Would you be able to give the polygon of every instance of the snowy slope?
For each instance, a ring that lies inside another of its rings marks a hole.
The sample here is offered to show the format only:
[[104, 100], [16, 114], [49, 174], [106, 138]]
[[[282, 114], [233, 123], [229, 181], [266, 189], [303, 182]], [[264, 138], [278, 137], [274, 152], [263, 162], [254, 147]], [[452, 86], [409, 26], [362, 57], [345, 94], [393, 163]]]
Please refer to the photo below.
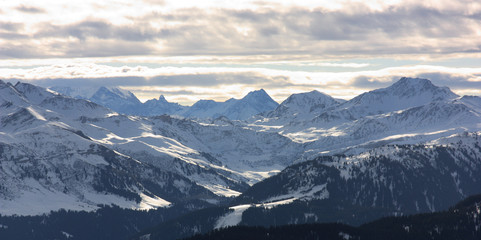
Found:
[[412, 78], [408, 78], [404, 77], [389, 87], [375, 90], [362, 94], [339, 106], [338, 111], [342, 109], [346, 109], [356, 118], [368, 115], [374, 115], [421, 106], [432, 102], [439, 101], [452, 100], [459, 97], [446, 87], [438, 87], [434, 85], [428, 79]]
[[[0, 188], [5, 194], [1, 196], [10, 204], [25, 202], [37, 191], [64, 199], [62, 207], [72, 204], [72, 209], [79, 209], [80, 204], [90, 210], [100, 203], [110, 204], [119, 201], [118, 205], [139, 208], [152, 204], [180, 204], [184, 200], [198, 199], [212, 203], [223, 201], [224, 197], [238, 196], [252, 185], [279, 172], [287, 166], [322, 156], [341, 154], [357, 156], [381, 149], [388, 144], [425, 144], [451, 135], [469, 131], [475, 132], [481, 130], [481, 102], [479, 97], [472, 96], [458, 97], [448, 89], [434, 86], [429, 80], [404, 78], [390, 87], [369, 92], [346, 102], [339, 101], [316, 91], [292, 96], [278, 106], [263, 90], [252, 92], [240, 100], [232, 99], [222, 103], [203, 101], [196, 104], [196, 109], [216, 109], [217, 118], [200, 120], [164, 115], [148, 117], [122, 115], [89, 100], [72, 98], [25, 83], [12, 84], [0, 82], [0, 149], [2, 168], [6, 184]], [[287, 199], [330, 199], [329, 185], [324, 182], [299, 188], [290, 187], [261, 200], [278, 202]], [[97, 94], [98, 99], [136, 102], [132, 94], [105, 88]], [[245, 121], [235, 121], [228, 118], [245, 118], [268, 109], [272, 110]], [[15, 188], [24, 189], [25, 195], [12, 194]], [[168, 103], [163, 97], [151, 105]], [[29, 171], [38, 172], [30, 183]], [[364, 165], [382, 173], [382, 168], [374, 169], [374, 165]], [[73, 190], [64, 194], [62, 186]], [[68, 180], [64, 178], [63, 171], [70, 173]], [[98, 188], [99, 182], [109, 187]], [[36, 184], [42, 187], [28, 188]], [[4, 206], [11, 209], [14, 205]]]
[[97, 92], [95, 92], [93, 96], [88, 99], [93, 102], [94, 102], [114, 110], [118, 112], [125, 112], [131, 114], [135, 114], [137, 110], [142, 104], [137, 98], [134, 94], [128, 91], [117, 88], [112, 88], [100, 87]]
[[[461, 199], [480, 192], [479, 183], [481, 179], [481, 132], [473, 133], [468, 132], [445, 137], [421, 144], [393, 145], [388, 145], [376, 148], [355, 155], [340, 155], [319, 157], [313, 160], [290, 166], [277, 175], [256, 184], [245, 192], [234, 201], [235, 205], [268, 203], [273, 201], [290, 200], [275, 215], [283, 213], [282, 217], [283, 221], [297, 219], [298, 223], [304, 223], [309, 218], [297, 218], [302, 212], [325, 219], [316, 209], [334, 208], [341, 212], [345, 208], [356, 205], [356, 209], [369, 208], [372, 212], [380, 210], [384, 214], [408, 214], [444, 210]], [[262, 214], [268, 214], [269, 210], [262, 210]], [[333, 216], [329, 221], [334, 221], [337, 216]], [[351, 217], [343, 217], [343, 222]], [[286, 224], [295, 222], [282, 222]]]
[[0, 81], [0, 179], [0, 214], [39, 214], [60, 209], [91, 210], [96, 209], [99, 204], [115, 204], [122, 207], [144, 209], [181, 203], [193, 198], [215, 203], [219, 198], [209, 190], [174, 172], [164, 170], [148, 163], [144, 163], [106, 147], [90, 137], [79, 127], [88, 120], [88, 116], [100, 118], [117, 115], [110, 110], [88, 101], [69, 98], [49, 92], [42, 88], [20, 83], [15, 86]]
[[[405, 142], [419, 142], [467, 130], [478, 131], [481, 127], [481, 102], [478, 97], [472, 96], [459, 97], [447, 88], [434, 86], [429, 80], [413, 78], [402, 78], [391, 86], [362, 94], [346, 102], [330, 105], [306, 115], [306, 108], [300, 106], [315, 106], [315, 104], [292, 104], [296, 107], [287, 108], [283, 111], [272, 111], [264, 117], [251, 122], [249, 128], [273, 132], [277, 132], [297, 142], [308, 143], [308, 153], [304, 159], [312, 158], [309, 153], [316, 154], [322, 152], [330, 154], [342, 152], [353, 146], [363, 145], [375, 141], [379, 144], [385, 144], [385, 140]], [[282, 109], [283, 103], [277, 108]]]
[[[24, 210], [17, 214], [37, 214], [61, 208], [94, 210], [98, 204], [115, 204], [123, 207], [142, 208], [180, 204], [192, 200], [201, 200], [216, 204], [226, 196], [237, 196], [251, 184], [278, 172], [293, 161], [302, 151], [302, 147], [277, 133], [261, 133], [244, 128], [242, 124], [225, 119], [217, 119], [209, 123], [202, 123], [187, 119], [175, 118], [166, 115], [154, 117], [139, 117], [122, 115], [88, 100], [70, 98], [29, 84], [19, 83], [15, 86], [0, 81], [0, 150], [1, 169], [4, 183], [1, 188], [3, 214], [14, 214], [20, 206], [25, 205]], [[35, 195], [45, 195], [45, 201], [37, 209], [31, 198]]]
[[[312, 223], [341, 223], [359, 225], [387, 216], [404, 216], [394, 222], [405, 220], [407, 215], [446, 210], [461, 199], [480, 192], [479, 183], [481, 179], [481, 132], [473, 133], [466, 132], [419, 144], [387, 145], [357, 154], [319, 157], [313, 160], [290, 166], [277, 175], [256, 184], [231, 202], [229, 209], [206, 209], [175, 220], [144, 232], [141, 238], [160, 239], [173, 228], [180, 234], [170, 238], [174, 239], [179, 237], [237, 225], [246, 226], [273, 226]], [[479, 204], [476, 203], [470, 214], [460, 213], [470, 219], [479, 215]], [[409, 232], [413, 223], [402, 225], [399, 230]], [[393, 218], [379, 220], [381, 228], [387, 222], [392, 222]], [[461, 208], [475, 202], [471, 199], [465, 203], [456, 205]], [[472, 226], [479, 225], [479, 220], [469, 221]], [[433, 224], [432, 229], [445, 229], [446, 225], [439, 227]], [[462, 210], [450, 208], [450, 213], [457, 213]], [[465, 226], [467, 221], [463, 221], [459, 226]], [[446, 216], [446, 212], [442, 212], [439, 216]], [[380, 229], [374, 228], [373, 234]]]

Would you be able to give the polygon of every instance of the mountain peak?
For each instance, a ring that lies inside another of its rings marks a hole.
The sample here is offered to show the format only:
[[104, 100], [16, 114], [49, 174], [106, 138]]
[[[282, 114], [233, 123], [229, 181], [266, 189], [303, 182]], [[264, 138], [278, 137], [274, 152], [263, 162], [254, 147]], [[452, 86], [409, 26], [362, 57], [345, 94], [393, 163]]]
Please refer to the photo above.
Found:
[[258, 89], [260, 90], [255, 90], [248, 93], [244, 98], [249, 97], [267, 97], [271, 98], [270, 97], [266, 92], [264, 89]]
[[164, 95], [160, 95], [158, 99], [158, 101], [165, 102], [169, 102], [165, 99]]
[[436, 91], [436, 89], [440, 89], [440, 87], [434, 85], [430, 80], [421, 78], [416, 78], [402, 77], [402, 78], [393, 84], [389, 87], [387, 89], [397, 90], [397, 92], [409, 92], [413, 93], [412, 91], [418, 92], [427, 91]]
[[252, 91], [247, 94], [246, 96], [241, 99], [241, 101], [259, 101], [265, 103], [269, 103], [269, 105], [273, 105], [277, 106], [279, 104], [273, 100], [264, 89], [260, 89], [258, 90]]
[[358, 118], [364, 116], [384, 113], [421, 106], [432, 102], [452, 100], [459, 97], [448, 88], [435, 86], [430, 80], [419, 78], [413, 78], [403, 77], [389, 87], [378, 89], [364, 93], [342, 104], [341, 109], [348, 110], [351, 117]]
[[98, 90], [92, 97], [92, 98], [104, 96], [113, 96], [125, 99], [131, 99], [131, 101], [133, 101], [137, 102], [138, 101], [137, 97], [134, 94], [129, 91], [122, 89], [114, 87], [105, 87], [103, 86], [98, 89]]
[[401, 79], [389, 87], [382, 90], [391, 92], [391, 94], [406, 98], [416, 96], [424, 95], [428, 94], [432, 96], [432, 100], [452, 99], [460, 96], [452, 92], [449, 88], [445, 87], [439, 87], [433, 84], [430, 80], [421, 78], [414, 78], [402, 77]]
[[301, 93], [296, 93], [291, 95], [285, 100], [281, 103], [281, 105], [288, 106], [293, 106], [300, 107], [307, 106], [312, 107], [315, 105], [323, 104], [326, 105], [333, 105], [338, 103], [338, 101], [328, 95], [323, 93], [316, 90], [313, 90], [313, 91]]
[[13, 87], [13, 85], [9, 82], [5, 82], [1, 80], [0, 81], [0, 88], [5, 88], [10, 86]]
[[291, 95], [286, 99], [274, 110], [266, 114], [266, 116], [272, 118], [292, 118], [290, 117], [299, 118], [312, 118], [313, 116], [327, 108], [337, 105], [341, 102], [326, 94], [320, 92], [315, 90], [309, 92], [297, 93]]
[[403, 77], [395, 83], [394, 84], [394, 85], [398, 84], [399, 85], [411, 85], [409, 86], [416, 85], [429, 85], [434, 86], [430, 80], [422, 78], [417, 78]]

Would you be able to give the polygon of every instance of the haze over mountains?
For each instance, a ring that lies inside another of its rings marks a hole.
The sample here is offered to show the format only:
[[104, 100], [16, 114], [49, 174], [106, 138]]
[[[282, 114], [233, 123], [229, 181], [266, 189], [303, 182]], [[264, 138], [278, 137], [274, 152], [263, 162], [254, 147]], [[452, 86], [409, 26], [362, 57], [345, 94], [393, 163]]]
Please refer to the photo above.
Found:
[[428, 79], [402, 78], [391, 86], [364, 93], [348, 101], [336, 99], [316, 91], [292, 95], [280, 104], [275, 103], [264, 90], [251, 92], [241, 99], [218, 102], [203, 100], [189, 107], [167, 102], [163, 97], [142, 104], [132, 93], [113, 88], [101, 88], [87, 93], [67, 88], [46, 89], [25, 83], [10, 84], [0, 81], [0, 215], [35, 215], [61, 209], [93, 211], [101, 204], [137, 209], [180, 207], [187, 211], [217, 206], [228, 206], [211, 212], [204, 209], [207, 219], [183, 218], [176, 220], [183, 228], [181, 237], [212, 229], [240, 224], [261, 225], [319, 222], [338, 222], [360, 224], [385, 216], [442, 210], [469, 195], [480, 193], [481, 159], [481, 98], [477, 96], [458, 96], [446, 87], [435, 86]]

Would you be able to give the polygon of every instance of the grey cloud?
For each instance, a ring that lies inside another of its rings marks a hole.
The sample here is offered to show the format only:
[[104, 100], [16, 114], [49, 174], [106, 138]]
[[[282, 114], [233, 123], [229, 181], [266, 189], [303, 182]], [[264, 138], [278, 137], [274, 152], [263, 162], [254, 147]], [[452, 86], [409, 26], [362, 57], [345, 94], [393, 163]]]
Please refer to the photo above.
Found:
[[[28, 38], [28, 35], [21, 33], [24, 27], [24, 23], [8, 22], [0, 22], [0, 39], [13, 40], [24, 39]], [[5, 44], [8, 45], [8, 43]]]
[[0, 46], [0, 59], [19, 58], [35, 58], [42, 57], [45, 55], [41, 52], [39, 52], [39, 49], [34, 46], [32, 46], [24, 44], [18, 44], [10, 43], [6, 42], [8, 43], [2, 43]]
[[16, 43], [7, 43], [0, 45], [0, 59], [17, 58], [32, 58], [55, 57], [109, 57], [113, 56], [146, 55], [155, 53], [155, 49], [150, 45], [140, 42], [133, 42], [118, 40], [114, 40], [80, 41], [66, 42], [58, 41], [53, 41], [42, 45], [28, 44], [29, 37], [25, 36], [12, 34], [8, 37], [8, 33], [0, 33], [0, 37], [21, 39]]
[[342, 12], [324, 12], [321, 10], [301, 13], [310, 15], [311, 21], [308, 29], [297, 28], [297, 31], [304, 31], [310, 33], [315, 39], [322, 40], [354, 40], [363, 41], [385, 35], [395, 39], [402, 37], [406, 37], [419, 35], [426, 37], [438, 37], [442, 38], [459, 36], [465, 34], [473, 34], [475, 30], [468, 26], [468, 17], [458, 12], [440, 12], [439, 10], [417, 6], [412, 7], [403, 7], [391, 8], [383, 12], [375, 12], [361, 8], [353, 13], [349, 14]]
[[[384, 12], [375, 12], [361, 8], [350, 13], [340, 12], [325, 12], [319, 9], [314, 10], [296, 9], [286, 12], [273, 10], [258, 13], [253, 10], [231, 10], [203, 17], [210, 20], [203, 24], [193, 26], [188, 23], [178, 28], [169, 30], [178, 34], [167, 36], [166, 43], [172, 53], [179, 51], [188, 51], [201, 53], [222, 52], [251, 54], [255, 52], [262, 54], [290, 53], [333, 54], [366, 54], [370, 55], [391, 54], [434, 54], [464, 52], [477, 50], [477, 45], [466, 46], [461, 44], [455, 44], [458, 40], [463, 41], [463, 37], [472, 38], [473, 45], [478, 41], [476, 31], [480, 24], [471, 22], [470, 17], [461, 12], [444, 12], [434, 9], [416, 6], [392, 8]], [[252, 30], [248, 36], [243, 36], [236, 31], [236, 27], [247, 27]], [[423, 44], [422, 40], [427, 38], [436, 40], [435, 44]], [[223, 22], [222, 26], [214, 26], [209, 22]], [[218, 47], [218, 51], [210, 48], [213, 44]], [[340, 43], [332, 40], [341, 40], [349, 42]]]
[[172, 96], [173, 95], [202, 95], [202, 93], [197, 93], [192, 91], [182, 90], [169, 91], [161, 92], [154, 90], [145, 90], [141, 89], [143, 90], [136, 90], [136, 92], [141, 92], [145, 94], [143, 95], [156, 95], [158, 96], [167, 94]]
[[259, 29], [259, 31], [261, 34], [265, 36], [278, 35], [280, 32], [279, 28], [275, 26], [266, 26], [268, 27], [263, 27]]
[[65, 78], [48, 78], [32, 80], [16, 79], [5, 79], [10, 82], [23, 81], [28, 81], [34, 84], [45, 87], [58, 86], [84, 87], [87, 86], [91, 87], [95, 87], [108, 86], [106, 87], [114, 86], [127, 85], [131, 86], [134, 82], [137, 85], [142, 86], [147, 84], [146, 79], [142, 77], [115, 77], [103, 78], [75, 78], [71, 79]]
[[118, 39], [130, 41], [148, 41], [161, 36], [166, 32], [154, 30], [149, 24], [140, 25], [122, 25], [118, 26], [110, 23], [108, 21], [95, 19], [86, 19], [86, 20], [72, 24], [66, 25], [55, 25], [48, 23], [41, 24], [39, 27], [40, 29], [34, 36], [38, 38], [49, 37], [65, 37], [70, 36], [82, 40], [86, 40], [86, 38], [91, 37], [101, 39]]
[[387, 81], [383, 78], [382, 80], [378, 78], [367, 76], [359, 76], [353, 79], [353, 80], [350, 85], [351, 86], [356, 88], [367, 89], [373, 89], [386, 87], [398, 80], [403, 76], [399, 76], [393, 75], [395, 76], [388, 76], [389, 80]]
[[[68, 49], [65, 54], [72, 57], [99, 57], [120, 56], [124, 56], [144, 54], [150, 54], [154, 51], [152, 47], [148, 45], [133, 42], [117, 41], [90, 41], [86, 43], [72, 43], [68, 44]], [[52, 50], [55, 50], [55, 46], [52, 46]], [[59, 46], [60, 48], [64, 46]]]
[[459, 89], [481, 89], [481, 81], [470, 81], [473, 77], [478, 77], [480, 76], [466, 75], [454, 74], [450, 73], [434, 72], [430, 72], [426, 73], [422, 73], [418, 75], [419, 77], [429, 79], [435, 84], [442, 86], [448, 86], [452, 88]]
[[16, 40], [21, 39], [25, 39], [30, 37], [24, 34], [14, 33], [8, 32], [4, 32], [0, 31], [0, 39]]
[[23, 29], [24, 25], [23, 23], [11, 22], [0, 22], [0, 29], [2, 29], [8, 31], [14, 31], [12, 32], [18, 31], [22, 29]]
[[21, 5], [15, 8], [15, 9], [21, 12], [28, 13], [34, 13], [32, 14], [40, 13], [44, 13], [45, 11], [44, 9], [32, 6], [29, 6]]
[[[77, 87], [86, 86], [176, 86], [180, 87], [184, 86], [193, 87], [215, 87], [221, 85], [241, 84], [244, 85], [279, 86], [279, 81], [283, 79], [286, 80], [286, 77], [270, 77], [255, 73], [244, 72], [246, 73], [217, 73], [195, 74], [182, 74], [171, 76], [140, 77], [136, 76], [122, 77], [110, 77], [88, 78], [48, 78], [32, 80], [36, 84], [47, 87], [54, 86], [63, 86], [65, 85]], [[20, 79], [5, 79], [14, 82]], [[73, 75], [71, 76], [75, 76], [75, 71], [72, 71]]]
[[[408, 75], [408, 77], [415, 77], [429, 79], [434, 85], [441, 86], [447, 86], [452, 89], [481, 89], [481, 81], [470, 81], [477, 76], [473, 75], [465, 75], [442, 72], [426, 72], [413, 75]], [[396, 82], [402, 77], [406, 77], [401, 75], [387, 75], [382, 77], [360, 76], [355, 78], [350, 85], [350, 86], [363, 89], [375, 89], [380, 88], [387, 87]]]
[[191, 86], [208, 87], [212, 87], [224, 84], [232, 84], [255, 85], [268, 83], [275, 83], [277, 79], [269, 77], [254, 73], [219, 73], [217, 74], [187, 74], [172, 76], [158, 76], [148, 79], [147, 81], [149, 85], [167, 86]]
[[[63, 57], [92, 56], [153, 55], [307, 55], [317, 56], [348, 55], [435, 54], [480, 52], [481, 41], [476, 31], [481, 27], [481, 22], [472, 20], [481, 13], [466, 13], [462, 11], [441, 11], [426, 7], [410, 5], [390, 8], [384, 11], [372, 11], [359, 4], [344, 12], [339, 11], [329, 12], [319, 9], [312, 10], [299, 8], [283, 9], [240, 10], [222, 9], [208, 11], [200, 9], [182, 9], [167, 13], [154, 12], [142, 17], [130, 17], [132, 24], [118, 25], [102, 19], [85, 19], [72, 24], [39, 23], [37, 32], [33, 34], [34, 43], [27, 39], [21, 44], [28, 45], [36, 44], [36, 48], [53, 50]], [[8, 28], [10, 32], [2, 34], [3, 39], [20, 39], [26, 36], [18, 26], [4, 24], [2, 28]], [[70, 40], [65, 41], [70, 36], [89, 46], [90, 52], [83, 54], [79, 50], [88, 48]], [[118, 50], [101, 43], [107, 41], [123, 41]], [[41, 43], [44, 38], [49, 38], [49, 43]], [[51, 38], [60, 39], [53, 44]], [[42, 50], [48, 56], [53, 54]], [[95, 44], [103, 47], [94, 48]], [[163, 26], [157, 29], [156, 25]]]

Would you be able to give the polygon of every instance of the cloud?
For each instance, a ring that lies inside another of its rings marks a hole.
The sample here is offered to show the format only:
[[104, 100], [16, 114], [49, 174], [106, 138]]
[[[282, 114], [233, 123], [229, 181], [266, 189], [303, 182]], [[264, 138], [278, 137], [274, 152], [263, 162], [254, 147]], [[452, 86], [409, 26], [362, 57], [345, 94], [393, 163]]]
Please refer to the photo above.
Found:
[[15, 8], [16, 10], [21, 12], [34, 14], [41, 13], [45, 13], [45, 11], [44, 9], [32, 6], [29, 6], [21, 5]]
[[0, 29], [2, 30], [14, 32], [18, 31], [22, 29], [23, 29], [24, 25], [23, 23], [13, 22], [0, 22]]
[[[303, 55], [322, 58], [351, 57], [424, 55], [431, 56], [438, 56], [442, 54], [462, 54], [479, 53], [481, 49], [481, 40], [479, 36], [481, 8], [467, 4], [443, 2], [435, 6], [410, 1], [375, 9], [368, 3], [351, 2], [339, 8], [326, 8], [319, 5], [311, 7], [275, 5], [237, 9], [224, 6], [213, 8], [188, 7], [184, 8], [169, 8], [169, 2], [161, 2], [159, 7], [137, 4], [139, 12], [127, 13], [132, 6], [115, 5], [97, 12], [94, 19], [88, 10], [83, 14], [74, 14], [64, 22], [53, 21], [54, 18], [41, 18], [37, 21], [24, 22], [22, 26], [15, 26], [6, 22], [0, 27], [7, 28], [9, 32], [0, 35], [0, 40], [13, 41], [40, 49], [54, 49], [56, 54], [45, 51], [38, 51], [46, 57], [58, 56], [63, 57], [96, 56], [95, 50], [88, 54], [78, 54], [76, 41], [86, 45], [93, 46], [120, 39], [125, 47], [131, 41], [133, 46], [128, 51], [124, 48], [118, 48], [118, 52], [112, 50], [98, 52], [98, 57], [107, 56], [139, 55], [148, 56], [196, 56], [200, 55], [219, 56], [285, 56]], [[35, 9], [22, 5], [22, 9]], [[18, 57], [28, 57], [27, 53]]]
[[115, 25], [105, 20], [99, 19], [85, 19], [83, 21], [65, 25], [60, 25], [45, 23], [39, 26], [40, 30], [33, 37], [39, 38], [62, 37], [73, 37], [84, 41], [88, 38], [105, 39], [118, 39], [130, 41], [148, 41], [158, 37], [162, 37], [163, 31], [157, 31], [148, 25], [139, 26], [137, 25]]

